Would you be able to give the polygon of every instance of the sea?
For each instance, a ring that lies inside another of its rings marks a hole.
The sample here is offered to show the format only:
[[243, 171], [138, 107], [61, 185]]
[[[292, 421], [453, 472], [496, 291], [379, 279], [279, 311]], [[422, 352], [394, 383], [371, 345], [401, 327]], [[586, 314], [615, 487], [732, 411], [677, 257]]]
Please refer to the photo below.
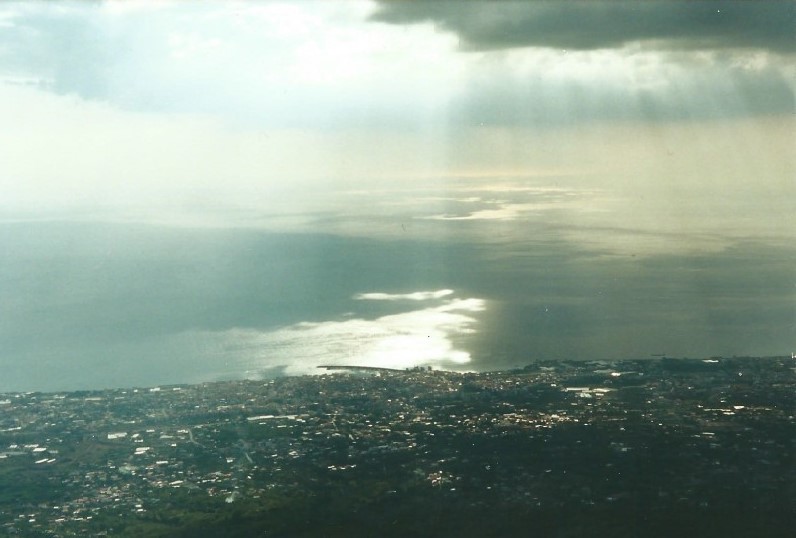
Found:
[[539, 360], [614, 360], [652, 356], [781, 355], [791, 351], [796, 324], [793, 296], [794, 249], [757, 243], [732, 245], [718, 252], [658, 252], [650, 255], [616, 254], [599, 245], [577, 244], [538, 230], [494, 227], [490, 232], [424, 234], [404, 225], [390, 235], [277, 231], [251, 227], [209, 227], [97, 222], [50, 221], [0, 223], [0, 392], [88, 390], [323, 373], [322, 364], [475, 371], [517, 368]]

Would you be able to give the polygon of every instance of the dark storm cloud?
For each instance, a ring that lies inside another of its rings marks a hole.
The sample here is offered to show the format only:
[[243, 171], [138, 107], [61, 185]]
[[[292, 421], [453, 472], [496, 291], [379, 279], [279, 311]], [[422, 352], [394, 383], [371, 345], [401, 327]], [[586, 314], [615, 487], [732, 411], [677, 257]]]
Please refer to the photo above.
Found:
[[373, 20], [397, 24], [408, 24], [429, 21], [457, 34], [466, 49], [489, 50], [524, 47], [542, 47], [587, 50], [620, 47], [627, 43], [641, 41], [657, 41], [667, 48], [703, 49], [746, 48], [766, 49], [778, 52], [793, 52], [796, 48], [794, 29], [796, 22], [796, 3], [787, 1], [646, 1], [642, 2], [614, 1], [474, 1], [470, 2], [429, 0], [409, 1], [382, 1], [380, 8], [373, 16]]

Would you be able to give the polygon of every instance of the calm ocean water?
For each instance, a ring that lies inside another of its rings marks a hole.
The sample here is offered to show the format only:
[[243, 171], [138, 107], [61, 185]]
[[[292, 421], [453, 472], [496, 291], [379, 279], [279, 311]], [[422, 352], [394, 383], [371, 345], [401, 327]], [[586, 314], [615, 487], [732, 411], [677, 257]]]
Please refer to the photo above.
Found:
[[[497, 240], [361, 238], [315, 234], [276, 234], [240, 229], [194, 229], [112, 224], [30, 223], [0, 225], [0, 391], [87, 389], [165, 384], [317, 372], [318, 364], [358, 364], [395, 367], [421, 365], [460, 370], [489, 370], [520, 366], [537, 359], [598, 359], [646, 357], [654, 353], [684, 356], [783, 354], [790, 351], [796, 316], [792, 300], [794, 251], [750, 244], [708, 256], [675, 254], [643, 258], [617, 257], [555, 241], [516, 237]], [[766, 266], [756, 263], [764, 254]]]

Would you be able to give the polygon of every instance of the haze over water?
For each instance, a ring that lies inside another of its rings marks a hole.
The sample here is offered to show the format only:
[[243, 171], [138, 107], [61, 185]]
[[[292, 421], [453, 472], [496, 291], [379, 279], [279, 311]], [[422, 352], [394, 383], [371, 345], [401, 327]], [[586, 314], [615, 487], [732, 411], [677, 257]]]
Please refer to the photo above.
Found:
[[796, 348], [796, 248], [794, 124], [794, 37], [781, 21], [793, 16], [791, 2], [670, 2], [570, 4], [564, 18], [559, 3], [368, 3], [56, 3], [0, 6], [0, 373], [0, 391], [88, 389], [316, 373], [321, 363], [484, 371], [515, 367], [540, 359], [625, 359], [651, 356], [783, 355]]
[[[2, 390], [49, 390], [161, 384], [316, 372], [320, 364], [354, 364], [403, 368], [418, 365], [457, 370], [489, 370], [520, 366], [537, 359], [645, 358], [654, 353], [695, 356], [784, 353], [792, 336], [792, 301], [780, 294], [790, 283], [795, 252], [791, 249], [753, 245], [735, 247], [713, 255], [661, 255], [642, 258], [607, 256], [540, 239], [505, 243], [400, 239], [374, 239], [315, 234], [280, 234], [238, 229], [201, 230], [114, 224], [29, 223], [2, 225], [2, 299]], [[759, 267], [761, 255], [769, 262]]]

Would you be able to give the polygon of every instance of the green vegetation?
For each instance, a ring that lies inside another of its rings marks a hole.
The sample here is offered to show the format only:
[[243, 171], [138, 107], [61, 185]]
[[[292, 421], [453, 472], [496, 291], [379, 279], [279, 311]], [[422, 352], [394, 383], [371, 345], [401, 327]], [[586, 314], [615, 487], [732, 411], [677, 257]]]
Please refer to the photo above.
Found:
[[338, 375], [75, 395], [13, 395], [6, 406], [0, 444], [0, 529], [19, 536], [217, 537], [411, 536], [667, 537], [678, 534], [711, 537], [788, 536], [796, 524], [794, 371], [788, 360], [737, 360], [692, 366], [666, 360], [641, 363], [536, 365], [515, 372], [480, 374], [437, 372], [390, 373], [382, 376]]

